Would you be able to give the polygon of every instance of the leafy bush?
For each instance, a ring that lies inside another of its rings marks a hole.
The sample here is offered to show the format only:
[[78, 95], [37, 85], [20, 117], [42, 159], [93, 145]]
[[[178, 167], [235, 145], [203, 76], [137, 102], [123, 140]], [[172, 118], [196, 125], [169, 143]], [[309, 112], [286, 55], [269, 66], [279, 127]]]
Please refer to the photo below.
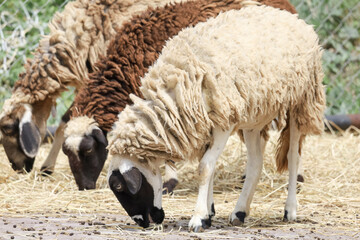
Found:
[[324, 83], [327, 85], [326, 91], [327, 97], [327, 114], [352, 113], [358, 113], [360, 104], [360, 35], [359, 31], [360, 27], [360, 2], [357, 0], [314, 0], [310, 1], [300, 0], [293, 0], [292, 2], [297, 8], [300, 17], [310, 24], [314, 25], [324, 49], [323, 60], [323, 64], [325, 75]]
[[[18, 74], [24, 71], [24, 64], [27, 58], [33, 58], [32, 53], [38, 45], [41, 36], [50, 33], [47, 24], [53, 16], [55, 12], [62, 10], [67, 1], [61, 0], [34, 0], [30, 1], [18, 0], [5, 0], [0, 5], [0, 91], [0, 110], [2, 107], [3, 101], [11, 96], [11, 88], [18, 79]], [[49, 120], [50, 123], [58, 122], [62, 114], [66, 111], [66, 107], [70, 106], [69, 101], [71, 103], [73, 96], [68, 93], [64, 93], [61, 99], [57, 101], [60, 110], [57, 117]]]

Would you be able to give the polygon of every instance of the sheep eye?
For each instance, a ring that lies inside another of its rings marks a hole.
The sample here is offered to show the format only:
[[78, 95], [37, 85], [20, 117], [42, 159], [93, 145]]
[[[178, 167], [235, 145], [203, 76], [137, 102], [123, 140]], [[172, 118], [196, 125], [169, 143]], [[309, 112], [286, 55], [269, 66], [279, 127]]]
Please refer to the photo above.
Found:
[[85, 151], [85, 155], [88, 155], [92, 153], [92, 149], [89, 149]]
[[1, 127], [1, 131], [6, 135], [14, 135], [16, 130], [16, 128], [15, 124], [13, 125], [5, 125]]

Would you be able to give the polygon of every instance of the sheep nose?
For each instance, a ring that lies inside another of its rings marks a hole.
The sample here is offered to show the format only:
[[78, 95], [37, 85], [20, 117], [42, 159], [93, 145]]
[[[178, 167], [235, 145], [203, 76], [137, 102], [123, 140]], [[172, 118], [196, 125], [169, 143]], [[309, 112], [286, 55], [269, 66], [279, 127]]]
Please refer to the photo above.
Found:
[[34, 163], [34, 158], [27, 158], [25, 161], [25, 168], [26, 172], [30, 172], [32, 170]]
[[21, 167], [14, 163], [15, 162], [11, 159], [9, 159], [9, 160], [11, 164], [12, 169], [17, 172], [20, 173], [25, 173], [25, 170], [24, 172], [23, 167]]
[[82, 185], [79, 185], [79, 190], [88, 190], [95, 189], [96, 187], [96, 183], [94, 182], [88, 182]]

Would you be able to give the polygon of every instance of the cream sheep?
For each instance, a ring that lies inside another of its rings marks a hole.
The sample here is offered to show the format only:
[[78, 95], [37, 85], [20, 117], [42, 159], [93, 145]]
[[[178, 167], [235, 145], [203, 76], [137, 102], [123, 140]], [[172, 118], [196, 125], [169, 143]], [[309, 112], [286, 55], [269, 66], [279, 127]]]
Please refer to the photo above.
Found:
[[[146, 100], [131, 95], [134, 104], [125, 108], [109, 135], [109, 157], [111, 161], [108, 173], [109, 186], [129, 215], [141, 226], [148, 226], [150, 217], [156, 223], [161, 223], [164, 218], [161, 201], [161, 178], [159, 167], [166, 160], [181, 161], [185, 159], [199, 159], [199, 192], [194, 214], [189, 223], [189, 228], [197, 232], [211, 226], [212, 184], [216, 160], [221, 153], [229, 136], [233, 133], [243, 130], [248, 153], [248, 161], [246, 169], [246, 178], [241, 195], [229, 219], [232, 224], [237, 225], [241, 224], [249, 213], [250, 205], [262, 168], [262, 155], [260, 147], [260, 131], [274, 119], [278, 118], [278, 127], [282, 129], [289, 120], [289, 144], [286, 157], [281, 161], [288, 161], [289, 175], [288, 197], [286, 202], [284, 220], [296, 220], [296, 182], [300, 139], [309, 134], [320, 134], [323, 129], [322, 117], [325, 106], [324, 88], [322, 84], [323, 74], [321, 64], [321, 48], [318, 43], [318, 38], [312, 27], [288, 12], [264, 6], [248, 6], [238, 11], [232, 10], [221, 14], [217, 17], [184, 30], [167, 43], [158, 59], [142, 80], [141, 92]], [[279, 147], [287, 147], [281, 141]]]
[[[21, 74], [15, 84], [11, 98], [5, 101], [0, 118], [0, 134], [5, 150], [14, 170], [23, 171], [23, 167], [27, 171], [31, 171], [41, 140], [45, 136], [46, 122], [52, 108], [56, 105], [55, 101], [68, 86], [72, 86], [78, 89], [83, 85], [89, 73], [98, 69], [94, 64], [101, 55], [106, 55], [106, 49], [111, 39], [115, 36], [117, 28], [121, 27], [123, 22], [128, 19], [134, 14], [139, 13], [151, 6], [162, 6], [171, 0], [78, 0], [67, 4], [63, 12], [57, 13], [49, 24], [50, 35], [43, 37], [32, 59], [25, 65], [25, 73]], [[63, 130], [68, 117], [67, 113], [56, 132], [53, 146], [42, 167], [48, 174], [53, 171], [57, 155], [63, 141]]]

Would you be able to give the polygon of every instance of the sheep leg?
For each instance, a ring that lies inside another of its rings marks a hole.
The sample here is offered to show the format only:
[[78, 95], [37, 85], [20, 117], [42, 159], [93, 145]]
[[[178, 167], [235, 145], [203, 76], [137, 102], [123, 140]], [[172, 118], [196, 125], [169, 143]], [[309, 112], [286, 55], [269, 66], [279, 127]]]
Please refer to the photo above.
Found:
[[176, 168], [173, 167], [166, 163], [165, 164], [165, 173], [163, 187], [163, 194], [165, 194], [169, 193], [169, 194], [173, 193], [174, 188], [176, 187], [178, 183], [178, 179], [177, 175]]
[[210, 213], [209, 216], [210, 221], [211, 223], [211, 218], [215, 216], [215, 212], [213, 196], [213, 186], [214, 172], [211, 177], [209, 186], [208, 195], [208, 212]]
[[263, 157], [262, 155], [260, 131], [258, 130], [254, 130], [250, 131], [244, 131], [244, 137], [247, 150], [248, 161], [247, 161], [245, 182], [241, 193], [234, 210], [229, 218], [231, 225], [239, 225], [244, 223], [245, 217], [249, 215], [250, 206], [255, 190], [257, 184], [260, 177], [263, 163]]
[[232, 131], [232, 128], [226, 131], [222, 131], [218, 126], [213, 129], [213, 138], [214, 140], [212, 146], [208, 148], [204, 155], [199, 164], [199, 173], [200, 177], [199, 192], [194, 214], [189, 222], [189, 226], [190, 230], [197, 232], [202, 231], [207, 228], [211, 227], [211, 207], [209, 211], [209, 201], [213, 201], [208, 199], [213, 193], [209, 194], [210, 187], [212, 189], [211, 181], [213, 177], [217, 158], [218, 158], [223, 150], [230, 135]]
[[290, 118], [290, 137], [289, 150], [287, 155], [288, 161], [289, 178], [288, 195], [286, 202], [285, 208], [284, 219], [286, 221], [292, 221], [296, 220], [296, 212], [297, 204], [296, 199], [297, 185], [297, 181], [299, 161], [300, 156], [299, 153], [299, 143], [301, 134], [300, 133], [293, 118]]
[[41, 171], [46, 174], [51, 174], [53, 173], [58, 154], [60, 150], [65, 139], [64, 138], [64, 132], [66, 125], [66, 124], [70, 119], [71, 109], [73, 105], [71, 105], [62, 117], [61, 121], [55, 133], [54, 140], [52, 147], [44, 163], [42, 164]]
[[58, 154], [61, 148], [64, 141], [64, 131], [66, 124], [64, 121], [61, 121], [55, 133], [54, 140], [50, 151], [44, 163], [42, 164], [41, 171], [46, 174], [51, 174], [53, 173]]

